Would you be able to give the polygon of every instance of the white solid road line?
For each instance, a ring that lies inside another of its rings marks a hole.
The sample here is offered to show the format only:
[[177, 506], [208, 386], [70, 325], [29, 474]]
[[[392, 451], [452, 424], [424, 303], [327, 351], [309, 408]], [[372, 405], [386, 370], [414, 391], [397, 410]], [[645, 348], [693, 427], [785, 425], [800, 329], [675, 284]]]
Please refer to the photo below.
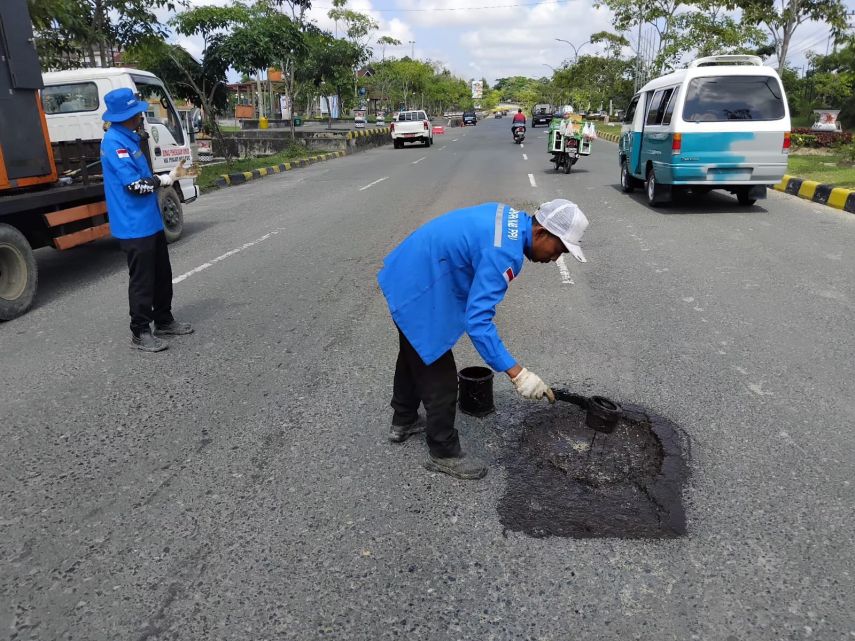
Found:
[[277, 229], [253, 241], [248, 242], [237, 248], [231, 250], [191, 270], [172, 279], [172, 283], [175, 284], [182, 282], [194, 274], [201, 272], [217, 263], [246, 249], [264, 241], [284, 230]]
[[422, 157], [417, 160], [412, 162], [411, 164], [417, 164], [422, 161], [426, 159], [426, 156], [425, 156], [423, 157]]
[[556, 263], [561, 276], [562, 282], [564, 284], [568, 284], [572, 285], [575, 284], [570, 275], [569, 269], [567, 266], [563, 255], [557, 259]]
[[524, 160], [528, 160], [527, 154], [523, 154], [523, 158]]
[[383, 177], [367, 185], [360, 188], [359, 187], [359, 191], [362, 191], [367, 189], [383, 181], [388, 179], [390, 177]]
[[532, 187], [537, 187], [533, 174], [529, 173], [528, 176], [530, 183]]

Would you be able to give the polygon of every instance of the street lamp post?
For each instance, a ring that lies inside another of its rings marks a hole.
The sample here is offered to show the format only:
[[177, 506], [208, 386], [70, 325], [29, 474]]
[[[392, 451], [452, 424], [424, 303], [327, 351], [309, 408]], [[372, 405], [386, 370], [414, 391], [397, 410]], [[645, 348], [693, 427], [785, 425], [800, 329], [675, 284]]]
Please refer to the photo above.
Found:
[[550, 68], [553, 72], [557, 72], [557, 69], [554, 67], [546, 63], [542, 63], [543, 66], [546, 66]]
[[573, 48], [574, 54], [574, 64], [578, 59], [578, 54], [581, 49], [587, 44], [591, 44], [590, 40], [583, 43], [577, 48], [574, 44], [567, 40], [556, 38], [556, 42], [557, 41], [563, 42], [569, 45]]
[[415, 41], [408, 41], [408, 42], [411, 46], [411, 59], [414, 59], [414, 49]]

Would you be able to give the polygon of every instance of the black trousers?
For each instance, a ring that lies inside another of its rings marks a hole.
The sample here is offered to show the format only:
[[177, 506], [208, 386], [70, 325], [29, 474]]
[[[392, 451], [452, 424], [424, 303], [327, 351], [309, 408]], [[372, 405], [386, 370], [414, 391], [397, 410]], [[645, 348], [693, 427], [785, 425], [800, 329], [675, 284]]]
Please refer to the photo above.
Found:
[[126, 253], [129, 271], [129, 301], [131, 322], [130, 329], [135, 336], [139, 336], [141, 332], [149, 331], [152, 320], [157, 324], [167, 324], [174, 320], [171, 312], [172, 292], [172, 271], [164, 232], [160, 231], [153, 235], [141, 238], [119, 240], [120, 247]]
[[424, 404], [426, 415], [426, 440], [432, 455], [438, 458], [459, 457], [461, 450], [458, 433], [454, 426], [456, 413], [457, 393], [457, 372], [453, 354], [451, 349], [430, 365], [426, 365], [399, 328], [399, 350], [394, 378], [393, 396], [391, 405], [394, 410], [393, 425], [406, 425], [415, 421], [420, 403]]

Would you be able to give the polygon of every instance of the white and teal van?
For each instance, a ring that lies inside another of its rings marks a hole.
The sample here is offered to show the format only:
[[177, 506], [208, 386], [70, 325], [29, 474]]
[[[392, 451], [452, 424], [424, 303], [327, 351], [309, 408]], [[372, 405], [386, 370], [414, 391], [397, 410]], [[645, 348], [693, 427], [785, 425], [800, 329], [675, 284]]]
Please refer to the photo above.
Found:
[[619, 147], [621, 184], [625, 192], [631, 192], [634, 187], [644, 187], [651, 206], [669, 202], [673, 191], [690, 188], [693, 193], [705, 193], [713, 189], [726, 190], [736, 195], [740, 204], [749, 206], [766, 195], [766, 187], [778, 183], [786, 172], [790, 142], [790, 115], [782, 84], [775, 70], [762, 64], [761, 58], [745, 55], [721, 55], [694, 60], [687, 68], [650, 81], [634, 96], [624, 118]]

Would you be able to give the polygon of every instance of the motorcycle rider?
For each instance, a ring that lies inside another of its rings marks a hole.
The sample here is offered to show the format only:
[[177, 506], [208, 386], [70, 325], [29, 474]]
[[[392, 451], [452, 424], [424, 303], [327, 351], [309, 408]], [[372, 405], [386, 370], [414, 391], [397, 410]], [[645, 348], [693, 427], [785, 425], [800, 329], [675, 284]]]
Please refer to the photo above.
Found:
[[522, 128], [522, 138], [524, 138], [524, 134], [526, 126], [526, 117], [521, 108], [520, 108], [513, 118], [512, 125], [512, 134], [516, 143], [517, 139], [516, 134], [518, 128]]

